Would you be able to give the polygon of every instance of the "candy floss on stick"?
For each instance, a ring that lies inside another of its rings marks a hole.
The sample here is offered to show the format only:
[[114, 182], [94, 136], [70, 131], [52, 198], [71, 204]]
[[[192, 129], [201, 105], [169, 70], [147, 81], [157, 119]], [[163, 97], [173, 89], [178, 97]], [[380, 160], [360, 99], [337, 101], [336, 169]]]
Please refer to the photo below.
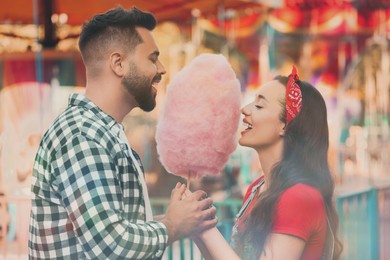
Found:
[[235, 149], [237, 145], [236, 135], [240, 116], [240, 84], [231, 66], [223, 55], [213, 54], [201, 54], [192, 60], [189, 65], [185, 67], [174, 76], [168, 88], [164, 105], [157, 126], [156, 133], [157, 151], [161, 162], [168, 172], [183, 177], [187, 177], [187, 187], [189, 188], [190, 178], [199, 178], [211, 174], [215, 175], [220, 172], [228, 160], [230, 155]]

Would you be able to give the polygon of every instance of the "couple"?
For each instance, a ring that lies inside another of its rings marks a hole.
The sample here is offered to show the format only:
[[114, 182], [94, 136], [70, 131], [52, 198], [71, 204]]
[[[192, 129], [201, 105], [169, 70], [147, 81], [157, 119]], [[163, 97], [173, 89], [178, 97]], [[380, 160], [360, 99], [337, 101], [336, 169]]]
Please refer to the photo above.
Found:
[[43, 137], [35, 159], [32, 182], [32, 205], [30, 225], [29, 254], [30, 259], [160, 259], [167, 246], [176, 240], [191, 236], [207, 259], [320, 259], [323, 252], [332, 255], [328, 259], [337, 259], [340, 252], [336, 235], [338, 219], [332, 201], [334, 186], [327, 164], [328, 134], [325, 104], [319, 92], [307, 83], [299, 80], [295, 71], [288, 77], [279, 77], [261, 87], [254, 101], [243, 108], [244, 121], [247, 126], [240, 139], [239, 144], [254, 148], [258, 153], [264, 174], [250, 186], [236, 223], [232, 248], [223, 238], [215, 227], [217, 223], [215, 207], [203, 191], [189, 192], [184, 185], [178, 184], [172, 191], [166, 214], [160, 217], [153, 217], [143, 174], [142, 164], [136, 152], [130, 147], [120, 123], [133, 108], [138, 107], [145, 111], [150, 111], [155, 107], [156, 85], [166, 71], [159, 60], [159, 51], [152, 33], [156, 25], [154, 16], [134, 8], [129, 11], [121, 8], [117, 8], [98, 15], [84, 26], [80, 36], [79, 47], [86, 69], [87, 82], [85, 95], [77, 94], [70, 95], [68, 108], [58, 117]]

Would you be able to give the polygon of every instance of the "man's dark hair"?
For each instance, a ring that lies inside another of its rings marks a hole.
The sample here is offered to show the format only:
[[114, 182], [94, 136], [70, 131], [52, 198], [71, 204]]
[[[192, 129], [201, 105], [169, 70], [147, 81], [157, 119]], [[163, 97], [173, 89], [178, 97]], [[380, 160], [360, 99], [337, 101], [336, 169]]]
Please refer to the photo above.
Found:
[[127, 10], [121, 7], [117, 7], [104, 13], [94, 16], [88, 23], [84, 24], [80, 35], [79, 46], [80, 51], [85, 64], [92, 58], [97, 59], [102, 58], [102, 56], [111, 44], [118, 44], [131, 50], [135, 48], [138, 44], [142, 42], [142, 39], [136, 30], [136, 27], [142, 27], [152, 31], [156, 26], [157, 22], [154, 16], [150, 13], [144, 12], [134, 7], [130, 10]]

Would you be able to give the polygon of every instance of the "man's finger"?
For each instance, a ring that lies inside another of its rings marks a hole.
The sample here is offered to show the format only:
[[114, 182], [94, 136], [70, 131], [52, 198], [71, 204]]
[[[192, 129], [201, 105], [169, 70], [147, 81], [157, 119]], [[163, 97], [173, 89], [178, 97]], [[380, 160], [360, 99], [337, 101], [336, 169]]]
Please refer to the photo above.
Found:
[[176, 200], [181, 200], [182, 196], [184, 193], [186, 189], [186, 186], [187, 185], [183, 184], [178, 188], [173, 189], [171, 195], [171, 199]]
[[201, 190], [199, 190], [194, 192], [193, 191], [192, 195], [194, 199], [199, 201], [202, 200], [207, 197], [207, 193]]
[[188, 189], [185, 190], [185, 195], [188, 196], [189, 196], [193, 193]]
[[212, 205], [211, 207], [207, 209], [202, 212], [203, 216], [203, 219], [206, 220], [214, 219], [216, 216], [216, 212], [217, 214], [216, 208]]
[[199, 207], [204, 210], [207, 209], [209, 209], [211, 207], [213, 202], [211, 198], [207, 198], [205, 199], [204, 199], [200, 201], [199, 202]]
[[206, 220], [200, 223], [200, 225], [198, 227], [198, 231], [201, 232], [208, 229], [212, 228], [216, 226], [218, 222], [218, 218], [216, 216], [215, 218], [208, 220]]

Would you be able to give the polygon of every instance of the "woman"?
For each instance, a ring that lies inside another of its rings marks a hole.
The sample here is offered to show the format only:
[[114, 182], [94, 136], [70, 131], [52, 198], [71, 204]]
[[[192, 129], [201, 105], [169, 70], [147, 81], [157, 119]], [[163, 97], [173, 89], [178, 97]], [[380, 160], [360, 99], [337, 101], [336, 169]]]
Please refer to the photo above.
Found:
[[328, 131], [326, 107], [321, 94], [309, 83], [299, 80], [295, 67], [289, 77], [278, 76], [272, 81], [262, 86], [253, 102], [242, 108], [243, 120], [247, 127], [242, 133], [239, 144], [256, 149], [264, 175], [250, 185], [233, 231], [233, 250], [223, 238], [216, 228], [204, 232], [193, 238], [206, 259], [306, 259], [339, 259], [341, 251], [341, 244], [337, 238], [338, 218], [333, 202], [334, 185], [328, 165]]

